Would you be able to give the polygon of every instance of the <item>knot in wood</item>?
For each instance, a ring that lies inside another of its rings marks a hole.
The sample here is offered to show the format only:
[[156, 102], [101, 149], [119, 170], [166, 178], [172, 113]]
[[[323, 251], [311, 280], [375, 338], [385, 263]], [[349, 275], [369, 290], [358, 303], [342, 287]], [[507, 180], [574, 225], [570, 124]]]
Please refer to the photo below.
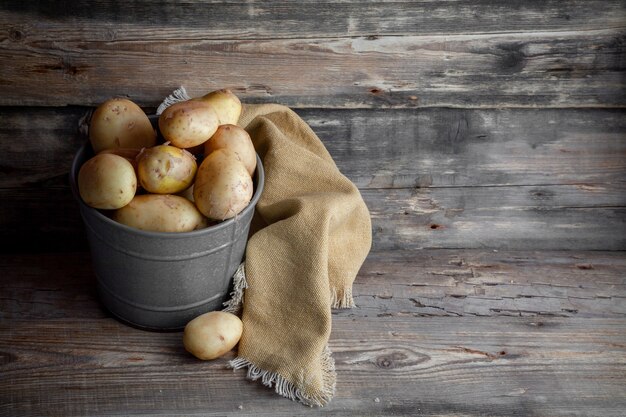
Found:
[[23, 32], [16, 28], [11, 28], [9, 31], [9, 38], [13, 41], [17, 42], [21, 41], [24, 37], [24, 36]]
[[377, 366], [381, 368], [390, 369], [394, 368], [394, 363], [392, 359], [390, 357], [386, 356], [382, 356], [377, 359]]
[[514, 73], [522, 71], [526, 65], [526, 57], [523, 51], [524, 45], [517, 43], [512, 44], [503, 44], [498, 46], [501, 51], [501, 56], [500, 69], [505, 72], [510, 73]]

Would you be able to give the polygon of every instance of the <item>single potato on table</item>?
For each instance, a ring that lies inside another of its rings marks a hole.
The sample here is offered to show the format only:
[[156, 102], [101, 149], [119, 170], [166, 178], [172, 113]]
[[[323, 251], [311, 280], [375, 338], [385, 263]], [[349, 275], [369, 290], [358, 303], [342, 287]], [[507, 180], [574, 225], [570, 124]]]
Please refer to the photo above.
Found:
[[210, 360], [215, 359], [223, 355], [232, 349], [239, 341], [241, 337], [243, 329], [243, 322], [235, 315], [230, 313], [219, 311], [213, 311], [199, 316], [190, 321], [186, 326], [184, 330], [183, 343], [186, 350], [198, 358], [204, 360]]
[[206, 227], [208, 223], [207, 219], [199, 212], [193, 203], [181, 196], [164, 194], [145, 194], [135, 196], [128, 204], [114, 212], [112, 218], [119, 223], [142, 230], [160, 232], [187, 232]]
[[220, 125], [215, 133], [204, 145], [204, 154], [208, 155], [214, 151], [220, 149], [227, 149], [233, 151], [237, 157], [244, 165], [252, 177], [256, 167], [256, 152], [254, 146], [250, 137], [246, 130], [238, 126], [231, 124]]
[[200, 212], [210, 219], [223, 220], [234, 217], [248, 205], [253, 195], [253, 185], [252, 178], [243, 164], [232, 151], [225, 149], [218, 149], [205, 157], [197, 172], [193, 191], [194, 201]]
[[139, 182], [145, 190], [152, 193], [165, 194], [172, 194], [180, 192], [190, 187], [194, 179], [197, 169], [197, 164], [193, 155], [185, 150], [174, 146], [164, 145], [159, 145], [154, 147], [145, 149], [141, 152], [137, 158], [137, 167]]
[[94, 112], [91, 117], [89, 129], [89, 139], [95, 154], [105, 149], [126, 148], [133, 148], [140, 149], [144, 147], [150, 147], [156, 144], [157, 135], [148, 117], [138, 105], [128, 99], [120, 98], [112, 98], [101, 104]]
[[117, 209], [122, 207], [129, 203], [135, 195], [137, 188], [137, 180], [134, 167], [127, 159], [117, 155], [104, 153], [94, 156], [83, 164], [79, 171], [77, 182], [79, 193], [83, 201], [91, 207], [98, 209]]

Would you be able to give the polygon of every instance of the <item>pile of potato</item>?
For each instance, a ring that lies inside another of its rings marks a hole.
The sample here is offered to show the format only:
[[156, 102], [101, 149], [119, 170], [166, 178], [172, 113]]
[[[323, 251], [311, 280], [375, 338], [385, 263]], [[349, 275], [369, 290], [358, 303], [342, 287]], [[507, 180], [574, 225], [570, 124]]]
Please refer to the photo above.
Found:
[[[202, 228], [219, 221], [234, 217], [248, 205], [253, 195], [252, 176], [256, 168], [256, 153], [250, 137], [246, 131], [237, 125], [242, 109], [240, 100], [230, 90], [218, 90], [201, 97], [173, 104], [159, 116], [158, 125], [162, 138], [158, 136], [148, 117], [141, 108], [128, 99], [114, 98], [102, 103], [91, 116], [88, 138], [96, 155], [84, 163], [78, 174], [78, 188], [81, 197], [86, 204], [96, 209], [107, 210], [111, 218], [123, 224], [143, 230], [166, 232], [184, 232]], [[197, 160], [203, 158], [199, 167]]]

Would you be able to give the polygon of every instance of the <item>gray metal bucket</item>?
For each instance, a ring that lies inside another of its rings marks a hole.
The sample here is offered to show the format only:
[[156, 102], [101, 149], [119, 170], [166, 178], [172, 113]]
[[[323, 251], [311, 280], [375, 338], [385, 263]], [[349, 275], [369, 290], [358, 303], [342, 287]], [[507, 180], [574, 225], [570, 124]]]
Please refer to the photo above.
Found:
[[114, 221], [101, 212], [86, 205], [78, 194], [77, 179], [79, 168], [94, 154], [88, 141], [80, 149], [74, 157], [70, 177], [72, 191], [79, 204], [81, 215], [85, 225], [101, 301], [110, 312], [123, 321], [138, 327], [156, 330], [169, 330], [182, 329], [192, 318], [209, 311], [221, 309], [223, 303], [229, 294], [232, 278], [244, 256], [250, 225], [256, 204], [262, 192], [264, 183], [264, 170], [260, 159], [257, 155], [257, 169], [254, 177], [255, 191], [250, 204], [236, 217], [207, 228], [190, 232], [178, 233], [150, 232], [132, 228]]

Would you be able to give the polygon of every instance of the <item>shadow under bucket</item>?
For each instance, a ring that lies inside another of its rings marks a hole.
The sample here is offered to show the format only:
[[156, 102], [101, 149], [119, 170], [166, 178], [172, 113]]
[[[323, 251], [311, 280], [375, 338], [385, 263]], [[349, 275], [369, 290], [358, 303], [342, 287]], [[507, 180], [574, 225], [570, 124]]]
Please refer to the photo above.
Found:
[[180, 330], [193, 318], [208, 311], [219, 310], [229, 294], [232, 278], [244, 256], [251, 221], [264, 184], [264, 170], [260, 159], [257, 154], [257, 168], [253, 179], [255, 190], [251, 201], [247, 207], [234, 218], [200, 230], [177, 233], [153, 232], [132, 228], [114, 221], [98, 210], [85, 205], [78, 192], [77, 178], [80, 168], [93, 154], [91, 146], [87, 141], [75, 155], [71, 168], [70, 179], [72, 192], [79, 205], [91, 251], [94, 271], [97, 279], [99, 296], [105, 307], [118, 318], [136, 327], [155, 330]]

